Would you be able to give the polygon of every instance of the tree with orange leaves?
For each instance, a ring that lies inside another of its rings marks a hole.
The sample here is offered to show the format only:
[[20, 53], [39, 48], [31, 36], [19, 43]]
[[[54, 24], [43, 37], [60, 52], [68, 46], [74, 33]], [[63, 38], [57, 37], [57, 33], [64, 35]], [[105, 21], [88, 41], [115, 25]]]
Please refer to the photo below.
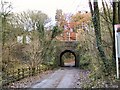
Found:
[[90, 23], [91, 19], [91, 14], [90, 13], [86, 11], [87, 12], [81, 13], [83, 12], [78, 12], [74, 15], [71, 17], [71, 25], [74, 24], [74, 29], [79, 29], [81, 26], [81, 29], [83, 25], [88, 25]]

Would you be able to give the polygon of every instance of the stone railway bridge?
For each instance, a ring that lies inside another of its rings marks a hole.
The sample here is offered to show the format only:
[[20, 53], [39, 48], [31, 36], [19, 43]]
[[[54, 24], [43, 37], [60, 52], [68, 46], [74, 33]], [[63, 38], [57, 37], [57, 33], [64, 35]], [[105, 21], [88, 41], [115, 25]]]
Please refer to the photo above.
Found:
[[[79, 67], [79, 60], [80, 62], [79, 58], [80, 59], [79, 55], [79, 51], [77, 50], [78, 42], [79, 41], [60, 41], [60, 46], [58, 47], [60, 47], [57, 51], [57, 62], [59, 66], [64, 66], [64, 61], [62, 60], [62, 56], [67, 52], [69, 52], [73, 54], [75, 58], [75, 67]], [[59, 59], [59, 60], [58, 61], [58, 59]]]

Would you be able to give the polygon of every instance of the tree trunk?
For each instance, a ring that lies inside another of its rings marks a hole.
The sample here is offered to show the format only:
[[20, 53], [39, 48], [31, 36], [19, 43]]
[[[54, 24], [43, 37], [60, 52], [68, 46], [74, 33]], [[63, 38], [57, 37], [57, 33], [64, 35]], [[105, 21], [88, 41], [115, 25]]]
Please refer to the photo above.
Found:
[[120, 25], [120, 0], [118, 3], [118, 21]]
[[[110, 15], [109, 16], [110, 12], [109, 13], [108, 4], [107, 3], [105, 4], [104, 1], [102, 0], [103, 12], [104, 12], [104, 18], [106, 22], [107, 28], [108, 28], [110, 35], [111, 39], [113, 40], [112, 32], [109, 21], [111, 21], [111, 19], [110, 19]], [[107, 6], [105, 7], [105, 5]], [[107, 7], [107, 8], [106, 8]]]
[[106, 63], [108, 60], [103, 49], [101, 37], [101, 32], [100, 23], [99, 10], [98, 5], [98, 1], [94, 0], [94, 7], [93, 5], [94, 10], [92, 9], [92, 5], [90, 0], [89, 0], [89, 4], [91, 11], [92, 15], [92, 19], [95, 31], [96, 40], [97, 48], [99, 52], [99, 54], [104, 64], [105, 70], [105, 72], [110, 72], [106, 70], [108, 70], [108, 64]]
[[117, 24], [117, 2], [113, 2], [113, 61], [115, 61], [116, 55], [116, 54], [115, 51], [116, 53], [115, 46], [115, 34], [114, 25]]
[[2, 19], [2, 46], [4, 46], [5, 42], [5, 34], [6, 36], [5, 32], [6, 28], [5, 29], [6, 25], [6, 21], [5, 17], [3, 18]]

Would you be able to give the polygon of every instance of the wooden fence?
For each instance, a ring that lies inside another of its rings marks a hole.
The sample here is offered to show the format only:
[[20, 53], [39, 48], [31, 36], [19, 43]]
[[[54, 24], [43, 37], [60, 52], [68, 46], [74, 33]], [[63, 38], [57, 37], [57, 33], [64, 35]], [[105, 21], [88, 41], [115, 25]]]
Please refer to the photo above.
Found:
[[14, 70], [6, 73], [2, 73], [2, 85], [4, 86], [9, 84], [10, 83], [23, 79], [23, 78], [32, 76], [47, 70], [51, 69], [53, 69], [49, 67], [49, 69], [46, 65], [46, 67], [42, 67], [42, 69], [40, 66], [36, 66], [38, 67], [32, 68], [28, 67], [30, 68], [26, 68], [18, 69], [19, 70], [15, 71]]

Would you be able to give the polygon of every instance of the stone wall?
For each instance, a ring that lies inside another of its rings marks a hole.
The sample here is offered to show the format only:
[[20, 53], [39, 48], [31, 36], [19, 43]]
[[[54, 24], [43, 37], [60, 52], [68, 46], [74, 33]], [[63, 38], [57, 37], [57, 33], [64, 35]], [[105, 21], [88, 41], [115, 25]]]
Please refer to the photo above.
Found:
[[63, 42], [63, 41], [59, 43], [61, 43], [61, 47], [60, 45], [57, 51], [57, 59], [56, 59], [59, 66], [64, 66], [64, 64], [62, 60], [61, 59], [62, 55], [64, 55], [64, 53], [69, 52], [70, 52], [74, 55], [76, 60], [75, 61], [75, 67], [79, 67], [79, 60], [80, 62], [79, 58], [80, 59], [79, 55], [79, 51], [76, 49], [77, 45], [78, 45], [76, 41], [69, 41], [65, 42], [67, 41]]

